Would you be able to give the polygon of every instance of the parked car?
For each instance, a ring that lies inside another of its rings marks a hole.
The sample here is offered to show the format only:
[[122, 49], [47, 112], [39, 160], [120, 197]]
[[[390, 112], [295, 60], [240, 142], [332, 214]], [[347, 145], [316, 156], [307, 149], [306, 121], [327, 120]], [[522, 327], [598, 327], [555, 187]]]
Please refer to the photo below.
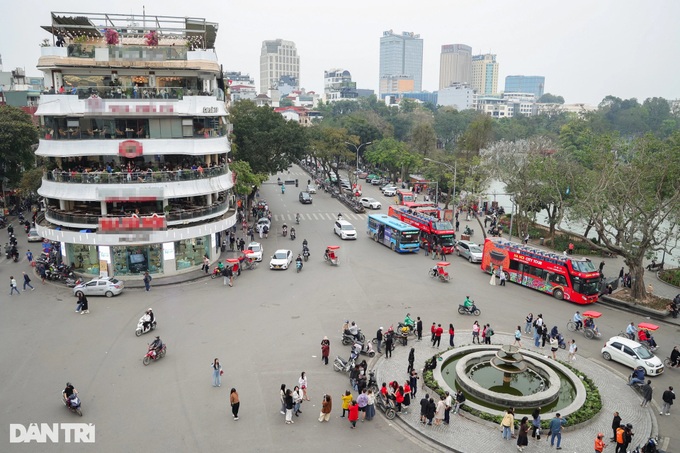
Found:
[[639, 366], [643, 367], [647, 376], [657, 376], [663, 373], [664, 367], [662, 361], [641, 344], [637, 342], [624, 337], [615, 336], [609, 339], [601, 350], [602, 355], [605, 360], [613, 360], [621, 363], [634, 370]]
[[312, 184], [311, 184], [307, 186], [307, 192], [311, 194], [316, 194], [316, 186]]
[[378, 177], [371, 179], [370, 182], [373, 185], [377, 186], [383, 184], [383, 179], [379, 177]]
[[305, 204], [312, 204], [312, 199], [311, 195], [307, 192], [300, 192], [299, 195], [299, 199], [300, 203]]
[[457, 255], [467, 259], [470, 263], [482, 262], [482, 248], [474, 242], [466, 241], [458, 241], [456, 245], [456, 249]]
[[260, 262], [262, 261], [263, 253], [263, 248], [261, 244], [257, 242], [252, 242], [248, 244], [247, 249], [256, 261]]
[[356, 239], [357, 235], [356, 231], [353, 225], [349, 222], [345, 220], [340, 219], [335, 222], [334, 229], [334, 233], [338, 235], [342, 240], [349, 239]]
[[387, 197], [392, 197], [396, 196], [397, 187], [392, 187], [384, 190], [383, 191], [383, 195]]
[[29, 242], [42, 242], [43, 238], [38, 234], [36, 229], [32, 228], [31, 228], [28, 233], [27, 240]]
[[291, 250], [280, 249], [275, 252], [270, 261], [270, 270], [279, 269], [286, 270], [291, 265], [293, 258]]
[[124, 283], [121, 281], [113, 277], [101, 277], [76, 285], [73, 289], [73, 293], [76, 297], [83, 293], [86, 296], [102, 296], [111, 297], [120, 294], [124, 288]]
[[381, 192], [384, 192], [384, 190], [392, 188], [397, 189], [397, 188], [394, 184], [390, 183], [386, 183], [380, 188]]
[[381, 203], [373, 198], [368, 197], [364, 197], [359, 200], [362, 205], [367, 208], [374, 209], [381, 209]]

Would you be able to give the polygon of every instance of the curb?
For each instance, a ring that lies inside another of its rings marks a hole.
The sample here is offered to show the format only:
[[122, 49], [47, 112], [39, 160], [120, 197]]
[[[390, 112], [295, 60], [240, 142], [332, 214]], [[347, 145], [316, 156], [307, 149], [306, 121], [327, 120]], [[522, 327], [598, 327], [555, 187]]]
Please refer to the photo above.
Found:
[[673, 324], [680, 325], [680, 321], [673, 320], [666, 311], [663, 311], [645, 307], [641, 305], [624, 301], [608, 295], [603, 295], [599, 297], [598, 302], [609, 307], [620, 309], [652, 318], [658, 320], [667, 322]]

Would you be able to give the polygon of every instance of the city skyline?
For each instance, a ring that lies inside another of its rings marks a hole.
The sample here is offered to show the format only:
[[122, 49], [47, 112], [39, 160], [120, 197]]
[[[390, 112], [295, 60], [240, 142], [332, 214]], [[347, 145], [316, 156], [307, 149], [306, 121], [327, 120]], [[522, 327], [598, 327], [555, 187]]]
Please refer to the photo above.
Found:
[[[541, 1], [526, 0], [521, 8], [498, 1], [483, 1], [467, 4], [446, 4], [413, 10], [406, 1], [364, 3], [348, 0], [344, 6], [356, 16], [351, 23], [328, 20], [323, 7], [314, 9], [309, 1], [297, 0], [284, 9], [270, 0], [264, 0], [254, 9], [239, 3], [230, 7], [228, 12], [211, 14], [207, 19], [220, 25], [216, 46], [218, 57], [225, 70], [249, 73], [259, 88], [260, 79], [259, 62], [262, 42], [278, 38], [294, 42], [301, 57], [300, 79], [305, 90], [323, 93], [324, 71], [336, 67], [348, 69], [359, 88], [379, 89], [379, 39], [385, 30], [413, 31], [423, 38], [423, 90], [436, 91], [438, 87], [440, 50], [442, 45], [450, 43], [465, 43], [471, 46], [474, 55], [489, 53], [498, 55], [500, 81], [509, 75], [543, 75], [548, 83], [547, 92], [563, 96], [568, 103], [584, 102], [596, 105], [607, 95], [643, 100], [649, 97], [680, 98], [680, 86], [674, 78], [680, 63], [661, 57], [680, 54], [680, 33], [672, 19], [680, 14], [680, 2], [663, 1], [652, 10], [635, 1], [616, 2], [607, 0], [595, 3], [577, 0], [560, 6], [560, 12]], [[115, 7], [95, 6], [82, 0], [74, 0], [58, 7], [30, 0], [24, 7], [7, 9], [0, 19], [0, 51], [6, 71], [22, 66], [28, 76], [40, 75], [34, 65], [40, 53], [39, 43], [50, 35], [39, 27], [48, 24], [50, 10], [141, 14], [141, 4], [128, 0], [120, 0]], [[192, 10], [182, 3], [172, 1], [147, 8], [147, 14], [192, 16]], [[205, 10], [221, 11], [220, 4], [213, 0], [205, 0]], [[409, 10], [409, 14], [384, 13]], [[261, 11], [275, 11], [264, 16]], [[526, 25], [508, 27], [512, 23]]]

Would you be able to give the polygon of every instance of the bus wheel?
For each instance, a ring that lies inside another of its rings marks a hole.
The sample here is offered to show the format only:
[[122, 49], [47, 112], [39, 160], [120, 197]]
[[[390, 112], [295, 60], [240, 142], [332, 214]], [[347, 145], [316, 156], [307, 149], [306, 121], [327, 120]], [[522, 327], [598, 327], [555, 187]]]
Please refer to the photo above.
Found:
[[394, 243], [391, 243], [390, 247], [393, 252], [395, 250], [395, 246]]
[[559, 289], [556, 289], [553, 293], [553, 295], [556, 299], [561, 300], [563, 299], [564, 295], [563, 291]]
[[373, 239], [376, 243], [378, 240], [378, 235], [376, 234], [373, 235]]

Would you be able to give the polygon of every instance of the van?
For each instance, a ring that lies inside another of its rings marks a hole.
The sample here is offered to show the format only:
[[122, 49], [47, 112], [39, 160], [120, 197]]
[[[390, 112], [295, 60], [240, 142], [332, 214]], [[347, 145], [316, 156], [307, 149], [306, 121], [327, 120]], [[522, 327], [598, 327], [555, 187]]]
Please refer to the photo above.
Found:
[[334, 229], [334, 233], [338, 235], [342, 240], [349, 239], [356, 239], [357, 235], [356, 231], [352, 224], [344, 220], [340, 219], [335, 222]]

